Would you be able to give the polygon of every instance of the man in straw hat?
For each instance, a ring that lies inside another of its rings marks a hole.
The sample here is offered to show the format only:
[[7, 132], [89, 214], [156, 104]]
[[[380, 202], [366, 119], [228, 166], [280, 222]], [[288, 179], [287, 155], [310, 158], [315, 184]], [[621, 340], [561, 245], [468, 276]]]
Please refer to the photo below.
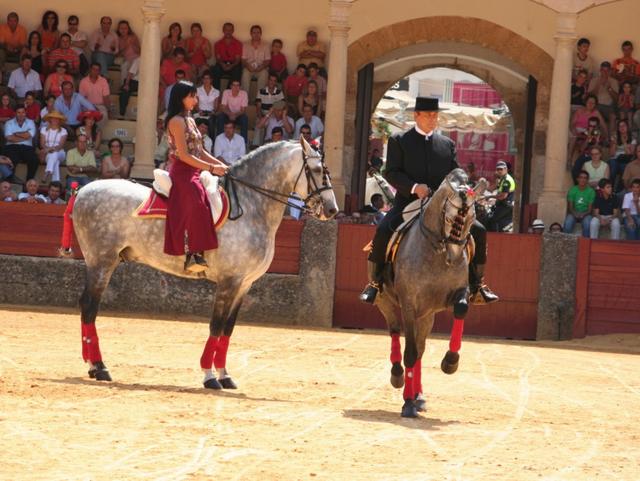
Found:
[[[439, 105], [437, 98], [417, 97], [414, 112], [415, 127], [409, 130], [391, 137], [388, 142], [387, 164], [385, 177], [397, 190], [394, 206], [378, 226], [373, 242], [373, 247], [368, 260], [376, 264], [373, 279], [361, 294], [360, 299], [365, 302], [373, 303], [382, 284], [384, 267], [386, 262], [386, 247], [394, 230], [402, 223], [402, 210], [411, 202], [417, 198], [424, 199], [430, 196], [452, 170], [459, 167], [456, 158], [455, 143], [447, 137], [436, 132], [438, 120]], [[469, 281], [473, 303], [488, 303], [497, 301], [498, 297], [484, 284], [484, 269], [486, 262], [486, 230], [477, 220], [470, 229], [476, 244], [475, 256], [469, 267]]]

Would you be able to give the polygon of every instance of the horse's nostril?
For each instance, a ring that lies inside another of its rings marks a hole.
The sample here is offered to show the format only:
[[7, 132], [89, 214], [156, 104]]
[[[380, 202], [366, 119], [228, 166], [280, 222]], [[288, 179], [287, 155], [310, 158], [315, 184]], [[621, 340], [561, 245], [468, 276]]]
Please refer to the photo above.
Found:
[[337, 214], [337, 210], [336, 208], [333, 208], [329, 209], [329, 214], [333, 216], [333, 215]]

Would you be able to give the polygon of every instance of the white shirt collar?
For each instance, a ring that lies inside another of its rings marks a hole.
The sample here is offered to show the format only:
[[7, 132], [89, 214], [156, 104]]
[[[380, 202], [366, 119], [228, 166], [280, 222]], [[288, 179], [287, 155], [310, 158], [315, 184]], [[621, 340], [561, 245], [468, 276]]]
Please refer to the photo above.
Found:
[[425, 136], [425, 137], [427, 140], [432, 136], [434, 131], [433, 130], [427, 133], [426, 133], [419, 128], [418, 125], [415, 125], [415, 129], [420, 135]]

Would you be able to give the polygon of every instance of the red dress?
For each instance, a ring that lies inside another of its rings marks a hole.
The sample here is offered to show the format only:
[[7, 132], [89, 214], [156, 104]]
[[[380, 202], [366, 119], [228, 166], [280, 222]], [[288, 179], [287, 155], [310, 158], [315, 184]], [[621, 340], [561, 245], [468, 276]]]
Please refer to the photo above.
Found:
[[[166, 220], [164, 253], [171, 255], [183, 255], [187, 253], [197, 253], [217, 248], [218, 244], [209, 202], [205, 189], [201, 183], [199, 177], [201, 170], [193, 167], [184, 162], [177, 156], [175, 142], [169, 134], [169, 153], [171, 162], [170, 173], [172, 184], [168, 204]], [[191, 117], [185, 117], [185, 138], [189, 153], [196, 157], [201, 157], [203, 149], [202, 137]]]

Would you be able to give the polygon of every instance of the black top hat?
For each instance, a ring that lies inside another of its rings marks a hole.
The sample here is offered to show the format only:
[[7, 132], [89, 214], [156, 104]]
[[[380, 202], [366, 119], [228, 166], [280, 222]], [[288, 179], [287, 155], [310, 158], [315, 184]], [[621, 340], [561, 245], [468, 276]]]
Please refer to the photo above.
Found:
[[414, 111], [416, 112], [421, 111], [442, 111], [447, 110], [439, 108], [439, 101], [437, 98], [421, 97], [417, 97], [416, 99]]

